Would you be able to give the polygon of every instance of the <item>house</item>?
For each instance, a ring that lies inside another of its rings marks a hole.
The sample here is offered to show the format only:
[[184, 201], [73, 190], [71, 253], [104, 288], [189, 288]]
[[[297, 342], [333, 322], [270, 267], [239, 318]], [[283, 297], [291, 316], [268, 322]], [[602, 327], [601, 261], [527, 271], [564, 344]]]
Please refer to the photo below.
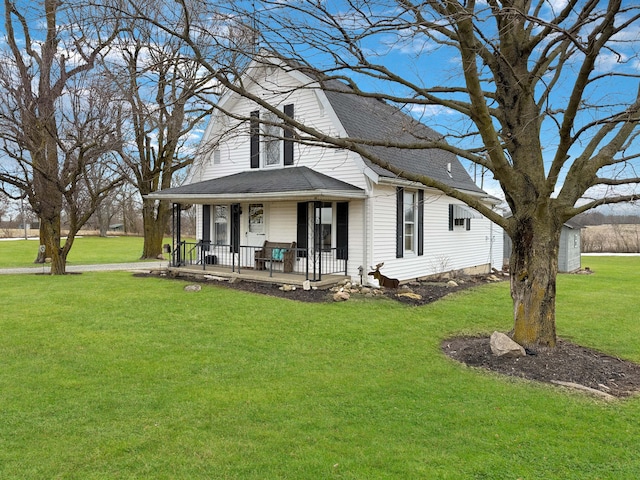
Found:
[[[372, 283], [374, 278], [366, 275], [370, 267], [383, 262], [382, 274], [405, 281], [454, 270], [488, 272], [492, 266], [502, 268], [503, 240], [502, 230], [476, 211], [437, 190], [401, 178], [352, 151], [324, 146], [310, 140], [299, 139], [295, 129], [280, 126], [277, 115], [230, 91], [224, 95], [203, 136], [201, 153], [184, 185], [152, 193], [149, 198], [170, 200], [174, 205], [175, 265], [193, 265], [244, 272], [259, 270], [278, 271], [316, 281], [328, 274], [344, 274], [357, 282]], [[439, 134], [384, 101], [352, 95], [347, 85], [332, 79], [323, 89], [313, 74], [272, 58], [270, 62], [254, 62], [246, 71], [241, 81], [249, 91], [303, 124], [341, 138], [413, 140], [441, 138]], [[493, 207], [499, 202], [475, 185], [455, 154], [439, 149], [402, 149], [387, 147], [370, 147], [381, 159], [412, 173], [428, 175], [477, 198]], [[180, 204], [197, 206], [197, 243], [188, 245], [179, 238]]]

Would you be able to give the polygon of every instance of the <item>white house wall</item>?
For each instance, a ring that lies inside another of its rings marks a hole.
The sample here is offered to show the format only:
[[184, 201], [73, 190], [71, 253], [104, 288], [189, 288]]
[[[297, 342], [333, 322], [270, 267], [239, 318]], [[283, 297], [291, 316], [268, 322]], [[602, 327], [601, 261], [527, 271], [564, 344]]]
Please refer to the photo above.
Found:
[[[249, 121], [238, 126], [238, 121], [229, 119], [222, 121], [217, 113], [212, 118], [206, 132], [201, 154], [193, 168], [192, 181], [199, 181], [222, 177], [250, 170], [250, 162]], [[262, 85], [254, 84], [251, 91], [261, 96], [271, 104], [281, 109], [286, 104], [294, 104], [294, 117], [302, 123], [330, 135], [342, 135], [337, 126], [337, 120], [323, 94], [310, 89], [298, 89], [302, 84], [290, 75], [279, 70], [274, 70], [268, 79], [258, 79]], [[365, 188], [364, 164], [359, 157], [348, 151], [294, 143], [294, 166], [306, 166], [314, 170], [361, 188]], [[263, 110], [246, 98], [237, 96], [227, 99], [223, 107], [248, 118], [251, 111], [260, 110], [262, 115]], [[220, 163], [214, 166], [212, 148], [216, 144], [220, 154]], [[289, 92], [286, 94], [274, 93], [275, 90]]]
[[449, 231], [449, 204], [461, 203], [444, 195], [425, 192], [424, 219], [424, 255], [405, 253], [403, 258], [395, 258], [396, 244], [396, 193], [393, 187], [380, 187], [375, 189], [375, 193], [371, 202], [372, 213], [371, 218], [375, 219], [371, 226], [372, 240], [370, 259], [371, 266], [384, 262], [382, 272], [387, 276], [404, 280], [408, 280], [448, 271], [480, 267], [487, 272], [491, 266], [502, 268], [503, 242], [501, 229], [484, 217], [480, 219], [471, 219], [471, 230], [466, 230], [465, 226], [456, 226], [453, 231]]

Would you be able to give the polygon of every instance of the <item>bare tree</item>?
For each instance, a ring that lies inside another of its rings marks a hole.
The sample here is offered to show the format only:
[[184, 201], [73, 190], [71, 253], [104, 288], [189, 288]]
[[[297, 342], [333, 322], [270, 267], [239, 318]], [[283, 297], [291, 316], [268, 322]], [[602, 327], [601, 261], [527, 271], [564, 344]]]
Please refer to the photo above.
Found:
[[195, 146], [189, 134], [199, 125], [210, 108], [202, 99], [208, 87], [206, 78], [201, 78], [197, 63], [189, 60], [182, 55], [180, 42], [173, 39], [161, 42], [149, 32], [138, 27], [135, 36], [124, 37], [120, 52], [122, 65], [112, 64], [109, 69], [127, 105], [126, 110], [128, 127], [133, 137], [123, 150], [123, 155], [131, 180], [141, 195], [144, 230], [144, 241], [142, 258], [154, 258], [161, 254], [162, 240], [167, 228], [171, 212], [170, 204], [147, 199], [146, 195], [159, 189], [171, 187], [174, 173], [192, 164]]
[[[74, 235], [87, 219], [105, 192], [120, 181], [115, 177], [95, 183], [86, 177], [86, 172], [107, 157], [117, 144], [117, 125], [104, 114], [111, 111], [109, 98], [91, 75], [97, 58], [117, 36], [117, 26], [98, 9], [81, 2], [50, 0], [18, 3], [6, 0], [3, 4], [6, 47], [2, 49], [0, 67], [1, 100], [0, 104], [0, 139], [5, 157], [1, 165], [0, 182], [23, 192], [40, 220], [40, 239], [51, 262], [51, 274], [64, 274], [67, 255], [73, 243]], [[66, 203], [69, 213], [69, 234], [61, 247], [61, 213]]]
[[[443, 140], [416, 138], [404, 143], [394, 138], [340, 138], [314, 129], [295, 118], [288, 118], [261, 98], [251, 96], [233, 76], [209, 63], [206, 53], [199, 51], [193, 27], [172, 30], [192, 47], [195, 56], [227, 89], [244, 95], [297, 129], [299, 141], [317, 142], [354, 151], [402, 177], [433, 187], [470, 205], [506, 230], [513, 242], [511, 266], [511, 294], [514, 306], [514, 340], [528, 347], [553, 347], [556, 343], [555, 302], [559, 239], [563, 222], [596, 206], [637, 200], [638, 123], [640, 119], [637, 60], [640, 7], [635, 2], [574, 0], [563, 2], [512, 0], [506, 2], [385, 0], [334, 2], [266, 0], [252, 3], [251, 11], [236, 11], [237, 18], [252, 18], [262, 46], [291, 60], [292, 68], [305, 69], [325, 88], [333, 88], [335, 78], [349, 84], [352, 93], [390, 102], [413, 112], [421, 110], [431, 125], [445, 128]], [[512, 213], [504, 218], [470, 196], [428, 176], [413, 175], [384, 162], [375, 152], [377, 146], [411, 149], [443, 148], [489, 171], [501, 189]], [[447, 112], [453, 121], [443, 122], [433, 111]]]
[[217, 83], [212, 81], [214, 73], [202, 67], [192, 56], [187, 44], [181, 39], [157, 25], [179, 30], [185, 22], [184, 10], [189, 12], [188, 18], [206, 32], [205, 42], [195, 40], [199, 50], [217, 64], [217, 59], [227, 52], [228, 45], [222, 41], [237, 34], [216, 11], [216, 6], [213, 1], [200, 10], [197, 2], [190, 3], [187, 10], [174, 9], [161, 3], [131, 2], [128, 8], [119, 10], [117, 14], [130, 20], [126, 35], [120, 35], [117, 47], [118, 55], [108, 56], [108, 70], [126, 105], [126, 123], [132, 137], [124, 146], [122, 153], [132, 182], [141, 195], [144, 232], [143, 258], [155, 258], [162, 253], [162, 245], [171, 215], [171, 207], [168, 202], [149, 199], [145, 196], [157, 190], [174, 186], [175, 174], [191, 164], [200, 139], [198, 129], [212, 109], [212, 103], [215, 99]]

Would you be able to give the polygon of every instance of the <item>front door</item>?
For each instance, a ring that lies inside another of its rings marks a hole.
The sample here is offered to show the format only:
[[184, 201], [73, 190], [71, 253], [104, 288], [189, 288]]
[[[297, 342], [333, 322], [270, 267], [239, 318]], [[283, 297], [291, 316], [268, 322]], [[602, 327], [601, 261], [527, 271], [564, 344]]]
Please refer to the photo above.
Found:
[[249, 204], [248, 209], [248, 229], [246, 233], [246, 242], [247, 246], [255, 247], [259, 247], [263, 246], [266, 238], [265, 221], [265, 213], [263, 204]]

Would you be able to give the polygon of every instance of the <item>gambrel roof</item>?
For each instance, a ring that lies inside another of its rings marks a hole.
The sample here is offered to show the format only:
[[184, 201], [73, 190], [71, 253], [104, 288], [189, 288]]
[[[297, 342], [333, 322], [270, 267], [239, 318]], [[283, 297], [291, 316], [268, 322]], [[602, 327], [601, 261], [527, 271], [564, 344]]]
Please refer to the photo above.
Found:
[[[255, 169], [232, 175], [164, 190], [148, 195], [149, 198], [191, 202], [218, 200], [240, 201], [247, 199], [275, 199], [278, 195], [283, 198], [303, 198], [312, 195], [316, 198], [357, 198], [364, 195], [364, 191], [352, 185], [319, 173], [306, 167], [286, 167], [273, 169], [265, 168]], [[418, 121], [395, 106], [374, 98], [357, 95], [343, 82], [336, 80], [324, 80], [321, 73], [286, 62], [280, 66], [285, 70], [299, 72], [309, 80], [307, 89], [318, 88], [323, 93], [348, 137], [379, 142], [386, 141], [405, 144], [418, 144], [425, 141], [443, 140], [443, 136]], [[477, 186], [454, 153], [441, 149], [402, 148], [383, 146], [368, 146], [369, 151], [379, 158], [407, 172], [428, 176], [451, 187], [468, 192], [487, 195]], [[364, 165], [378, 177], [394, 181], [398, 176], [363, 157]]]
[[[408, 115], [398, 108], [375, 98], [361, 96], [350, 92], [349, 88], [340, 82], [331, 79], [326, 85], [325, 94], [349, 137], [408, 144], [418, 144], [425, 141], [442, 140], [443, 136]], [[377, 157], [405, 171], [430, 177], [454, 188], [473, 192], [484, 193], [475, 184], [455, 154], [442, 149], [414, 149], [378, 146], [371, 146], [366, 148]], [[365, 157], [364, 162], [381, 177], [396, 178], [395, 174], [373, 163]]]

